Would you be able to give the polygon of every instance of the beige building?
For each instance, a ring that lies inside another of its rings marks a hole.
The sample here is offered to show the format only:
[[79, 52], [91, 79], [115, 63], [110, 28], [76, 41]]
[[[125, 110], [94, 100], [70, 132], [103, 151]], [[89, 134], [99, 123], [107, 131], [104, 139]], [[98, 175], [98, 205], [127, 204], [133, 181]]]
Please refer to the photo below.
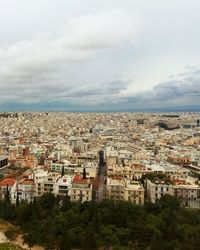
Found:
[[173, 183], [174, 184], [173, 187], [174, 195], [182, 200], [182, 204], [187, 207], [198, 208], [200, 207], [200, 186], [192, 183], [186, 180], [174, 180]]
[[119, 179], [107, 178], [107, 181], [105, 193], [105, 198], [115, 200], [124, 200], [125, 184], [125, 183], [124, 179]]
[[121, 179], [108, 178], [104, 197], [107, 198], [118, 201], [120, 200], [124, 200], [129, 201], [135, 204], [143, 204], [144, 202], [144, 193], [145, 191], [140, 182], [136, 181], [128, 181], [123, 178]]
[[126, 201], [129, 201], [133, 203], [133, 204], [137, 204], [141, 205], [144, 204], [144, 195], [145, 191], [140, 182], [136, 181], [132, 181], [127, 184], [126, 185], [125, 189], [124, 198]]
[[92, 200], [92, 184], [90, 180], [88, 179], [82, 179], [80, 175], [75, 175], [72, 181], [72, 186], [69, 192], [71, 202], [72, 201], [79, 201], [81, 202], [88, 201]]

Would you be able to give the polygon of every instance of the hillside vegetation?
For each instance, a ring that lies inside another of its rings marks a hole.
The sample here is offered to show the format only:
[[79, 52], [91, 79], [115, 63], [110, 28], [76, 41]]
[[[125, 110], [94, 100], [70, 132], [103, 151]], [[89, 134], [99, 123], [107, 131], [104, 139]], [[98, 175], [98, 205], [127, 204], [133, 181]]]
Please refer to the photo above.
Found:
[[53, 249], [68, 250], [75, 248], [86, 250], [94, 250], [99, 248], [106, 249], [112, 246], [114, 250], [195, 250], [199, 250], [200, 242], [200, 210], [182, 208], [179, 201], [174, 197], [166, 195], [156, 204], [147, 203], [143, 206], [137, 206], [125, 201], [115, 202], [109, 200], [105, 200], [100, 203], [92, 202], [78, 203], [71, 203], [67, 196], [63, 202], [58, 201], [51, 192], [46, 194], [29, 204], [22, 202], [15, 205], [11, 204], [9, 200], [0, 201], [0, 217], [7, 220], [20, 227], [24, 234], [24, 241], [28, 243], [30, 247], [37, 244], [44, 246], [44, 248], [49, 250]]

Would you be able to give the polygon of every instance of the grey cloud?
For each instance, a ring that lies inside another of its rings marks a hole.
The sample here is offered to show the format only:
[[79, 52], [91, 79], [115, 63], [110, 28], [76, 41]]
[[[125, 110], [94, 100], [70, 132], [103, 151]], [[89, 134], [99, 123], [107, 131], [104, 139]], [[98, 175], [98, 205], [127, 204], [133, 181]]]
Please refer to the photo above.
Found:
[[182, 79], [180, 79], [176, 80], [176, 79], [166, 82], [158, 84], [153, 88], [153, 91], [156, 97], [163, 100], [170, 99], [187, 96], [192, 95], [196, 95], [200, 97], [200, 72], [198, 75], [196, 71], [194, 73], [193, 71], [189, 77], [188, 74]]
[[[106, 83], [101, 84], [95, 80], [95, 82], [89, 81], [84, 84], [81, 78], [82, 72], [81, 65], [87, 62], [92, 62], [93, 58], [98, 51], [95, 50], [111, 48], [121, 43], [134, 41], [137, 30], [137, 23], [131, 12], [120, 10], [112, 10], [108, 11], [103, 11], [95, 14], [82, 16], [74, 18], [68, 21], [65, 27], [57, 33], [57, 37], [49, 36], [44, 39], [38, 38], [34, 40], [20, 42], [10, 46], [0, 48], [0, 85], [3, 90], [0, 94], [1, 99], [1, 103], [9, 101], [36, 102], [50, 100], [55, 101], [60, 99], [92, 95], [95, 93], [98, 95], [118, 93], [122, 87], [120, 82]], [[76, 73], [74, 73], [73, 67], [76, 67]]]
[[[1, 107], [10, 107], [15, 105], [19, 107], [41, 107], [57, 105], [59, 108], [68, 106], [81, 108], [85, 106], [109, 108], [113, 105], [117, 108], [166, 106], [171, 104], [176, 105], [199, 104], [199, 46], [200, 42], [199, 29], [199, 3], [195, 0], [188, 1], [172, 0], [160, 3], [143, 0], [138, 1], [98, 0], [88, 0], [52, 1], [47, 0], [39, 1], [13, 0], [8, 0], [0, 3], [0, 90], [0, 99]], [[181, 69], [185, 69], [183, 73], [177, 74]], [[172, 76], [167, 78], [167, 74]], [[155, 87], [155, 82], [159, 82]]]
[[132, 94], [127, 96], [126, 101], [129, 107], [146, 108], [152, 108], [167, 107], [174, 106], [172, 107], [180, 106], [195, 105], [200, 106], [200, 72], [198, 75], [196, 69], [191, 71], [184, 74], [178, 74], [177, 76], [173, 76], [173, 79], [167, 80], [169, 81], [159, 83], [154, 86], [151, 90], [147, 91], [143, 91], [136, 95]]

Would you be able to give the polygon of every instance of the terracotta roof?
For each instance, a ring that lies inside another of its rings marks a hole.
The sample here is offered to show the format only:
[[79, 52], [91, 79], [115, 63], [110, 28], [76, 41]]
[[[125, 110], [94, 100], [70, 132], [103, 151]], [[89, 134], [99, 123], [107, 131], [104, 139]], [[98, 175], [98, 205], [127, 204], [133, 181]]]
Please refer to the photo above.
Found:
[[89, 184], [88, 179], [82, 179], [80, 175], [76, 174], [78, 175], [75, 175], [73, 179], [73, 183], [82, 184]]
[[17, 179], [11, 178], [6, 178], [1, 181], [0, 182], [0, 186], [8, 186], [6, 185], [10, 186], [13, 186], [15, 184], [16, 180]]
[[34, 181], [30, 179], [22, 179], [24, 180], [20, 180], [18, 184], [26, 185], [30, 185], [34, 183]]

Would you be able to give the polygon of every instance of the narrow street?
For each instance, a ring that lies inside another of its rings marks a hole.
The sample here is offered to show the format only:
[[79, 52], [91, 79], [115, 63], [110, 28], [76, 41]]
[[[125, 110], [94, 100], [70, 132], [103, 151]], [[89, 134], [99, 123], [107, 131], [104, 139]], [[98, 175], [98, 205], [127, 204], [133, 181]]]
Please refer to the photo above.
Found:
[[100, 181], [98, 193], [98, 200], [99, 202], [102, 201], [103, 197], [104, 184], [105, 180], [106, 167], [106, 163], [105, 165], [104, 163], [100, 169], [100, 173], [99, 180]]

